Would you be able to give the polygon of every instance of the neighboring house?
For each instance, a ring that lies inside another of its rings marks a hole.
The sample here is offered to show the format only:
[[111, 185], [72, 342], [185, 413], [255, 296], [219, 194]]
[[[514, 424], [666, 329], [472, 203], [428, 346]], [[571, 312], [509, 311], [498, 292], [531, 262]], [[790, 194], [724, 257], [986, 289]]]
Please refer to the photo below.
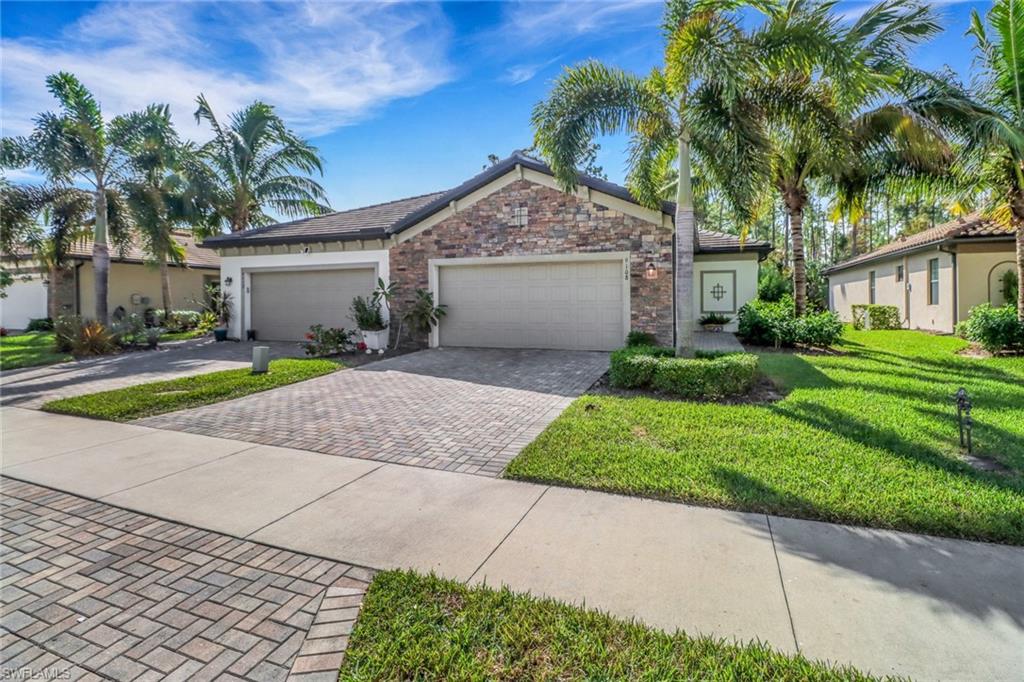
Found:
[[906, 328], [951, 332], [958, 321], [965, 319], [971, 308], [986, 301], [998, 306], [1005, 304], [1001, 284], [1004, 273], [1015, 270], [1014, 234], [1011, 229], [1001, 227], [976, 215], [971, 215], [897, 240], [875, 250], [831, 267], [825, 271], [829, 281], [829, 304], [843, 320], [851, 321], [851, 305], [872, 303], [897, 306]]
[[[428, 289], [448, 311], [429, 339], [431, 346], [457, 346], [609, 350], [621, 346], [629, 329], [651, 332], [661, 344], [673, 344], [673, 205], [666, 203], [659, 211], [640, 206], [623, 186], [584, 176], [575, 195], [561, 192], [547, 165], [518, 152], [451, 190], [210, 238], [201, 245], [220, 252], [222, 285], [237, 302], [230, 333], [237, 338], [253, 329], [261, 340], [299, 340], [314, 323], [352, 328], [348, 310], [353, 296], [369, 294], [378, 278], [398, 285], [400, 296], [395, 313], [403, 312], [417, 288]], [[740, 306], [755, 296], [759, 263], [771, 248], [768, 244], [699, 230], [694, 268], [695, 318], [713, 310], [734, 316]]]
[[[71, 265], [56, 284], [49, 281], [50, 273], [43, 271], [26, 256], [17, 261], [15, 281], [6, 291], [7, 297], [0, 300], [3, 326], [12, 329], [23, 329], [29, 319], [48, 317], [48, 296], [56, 296], [60, 314], [79, 314], [89, 319], [95, 309], [94, 274], [92, 262], [92, 240], [76, 242], [70, 253]], [[143, 313], [147, 308], [162, 308], [161, 282], [158, 267], [149, 264], [140, 246], [134, 242], [122, 252], [115, 247], [110, 248], [111, 263], [109, 278], [108, 310], [112, 313], [120, 306], [127, 312]], [[186, 233], [177, 233], [175, 239], [185, 247], [186, 259], [184, 265], [170, 265], [171, 292], [174, 309], [193, 309], [197, 307], [192, 301], [203, 298], [205, 285], [219, 281], [220, 258], [213, 252], [198, 247], [192, 236]]]

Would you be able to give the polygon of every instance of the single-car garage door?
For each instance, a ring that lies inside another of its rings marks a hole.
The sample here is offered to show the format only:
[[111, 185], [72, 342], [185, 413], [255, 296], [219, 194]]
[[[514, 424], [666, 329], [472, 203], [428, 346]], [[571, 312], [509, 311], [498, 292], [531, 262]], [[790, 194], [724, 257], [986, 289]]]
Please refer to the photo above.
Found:
[[440, 345], [447, 346], [597, 350], [609, 350], [622, 346], [626, 333], [627, 315], [624, 303], [624, 263], [618, 259], [593, 261], [539, 262], [518, 264], [444, 265], [439, 268], [439, 301], [448, 307], [440, 326]]
[[352, 300], [357, 295], [369, 295], [374, 287], [375, 277], [373, 268], [258, 272], [252, 273], [250, 286], [251, 316], [250, 328], [255, 330], [260, 340], [301, 340], [312, 325], [319, 324], [329, 327], [354, 328], [349, 311]]

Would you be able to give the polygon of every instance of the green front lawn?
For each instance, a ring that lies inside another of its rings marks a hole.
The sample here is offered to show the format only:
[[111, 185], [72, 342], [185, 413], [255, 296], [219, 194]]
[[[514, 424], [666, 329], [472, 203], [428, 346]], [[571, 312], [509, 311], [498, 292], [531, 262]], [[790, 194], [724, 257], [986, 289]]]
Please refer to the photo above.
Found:
[[71, 360], [72, 356], [67, 353], [58, 352], [54, 350], [54, 336], [52, 332], [28, 332], [21, 335], [0, 337], [0, 369], [11, 369], [50, 364]]
[[269, 372], [261, 375], [252, 373], [248, 368], [227, 370], [169, 380], [141, 384], [125, 388], [51, 401], [42, 406], [45, 411], [117, 421], [127, 421], [155, 415], [224, 401], [327, 374], [340, 369], [342, 365], [332, 360], [318, 359], [278, 359], [270, 362]]
[[682, 633], [669, 634], [594, 611], [514, 593], [506, 589], [468, 588], [461, 583], [392, 570], [376, 576], [365, 599], [340, 671], [340, 680], [607, 680], [630, 679], [661, 680], [867, 680], [872, 678], [847, 667], [832, 667], [797, 656], [781, 654], [762, 644], [736, 645], [705, 637], [689, 637]]
[[[509, 465], [507, 477], [605, 490], [757, 512], [1024, 545], [1024, 357], [980, 359], [956, 355], [966, 344], [959, 339], [906, 331], [847, 331], [837, 355], [760, 354], [761, 369], [788, 394], [781, 402], [767, 405], [726, 405], [605, 396], [581, 396]], [[975, 452], [1009, 467], [1008, 474], [978, 471], [960, 460], [952, 394], [963, 385], [973, 398]]]

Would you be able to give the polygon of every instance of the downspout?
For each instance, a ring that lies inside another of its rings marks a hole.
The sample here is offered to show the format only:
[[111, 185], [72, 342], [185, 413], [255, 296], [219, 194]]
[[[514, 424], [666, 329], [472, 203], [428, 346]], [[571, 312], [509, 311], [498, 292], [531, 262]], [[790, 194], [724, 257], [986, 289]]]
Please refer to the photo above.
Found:
[[902, 260], [903, 276], [904, 309], [907, 329], [911, 329], [911, 312], [910, 308], [911, 294], [911, 290], [909, 266], [908, 257], [905, 255]]
[[957, 254], [955, 250], [945, 248], [941, 243], [937, 250], [951, 255], [952, 263], [952, 295], [953, 311], [952, 309], [953, 330], [955, 333], [955, 328], [958, 323], [958, 310], [959, 306], [958, 299], [958, 271]]

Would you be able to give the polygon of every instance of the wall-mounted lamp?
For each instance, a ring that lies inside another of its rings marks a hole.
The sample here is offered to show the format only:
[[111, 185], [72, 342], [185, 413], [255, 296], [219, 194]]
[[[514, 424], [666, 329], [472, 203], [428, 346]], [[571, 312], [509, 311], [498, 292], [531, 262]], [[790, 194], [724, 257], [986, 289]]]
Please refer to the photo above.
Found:
[[233, 282], [233, 278], [229, 276], [224, 279], [224, 284], [227, 286], [231, 286]]
[[644, 274], [644, 279], [656, 279], [658, 276], [658, 271], [655, 262], [647, 262]]

